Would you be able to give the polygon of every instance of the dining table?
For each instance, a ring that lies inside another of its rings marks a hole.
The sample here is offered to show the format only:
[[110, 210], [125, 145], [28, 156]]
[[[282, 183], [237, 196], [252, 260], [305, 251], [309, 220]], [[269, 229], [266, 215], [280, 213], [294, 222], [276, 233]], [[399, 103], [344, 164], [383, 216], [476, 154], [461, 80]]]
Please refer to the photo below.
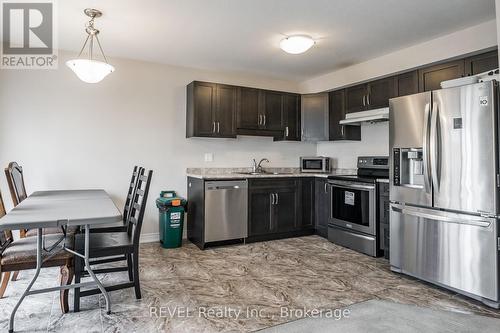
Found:
[[[16, 312], [26, 296], [36, 294], [53, 292], [64, 289], [70, 289], [93, 286], [97, 286], [105, 298], [107, 314], [111, 313], [111, 305], [109, 296], [105, 288], [90, 267], [89, 248], [90, 227], [96, 225], [117, 222], [122, 220], [121, 214], [107, 192], [101, 189], [86, 189], [82, 190], [62, 190], [40, 191], [34, 192], [0, 219], [0, 231], [7, 230], [37, 229], [36, 271], [26, 289], [14, 307], [10, 316], [9, 327], [9, 333], [14, 332], [14, 321]], [[44, 258], [52, 256], [57, 251], [67, 251], [76, 256], [83, 258], [85, 267], [93, 281], [72, 284], [31, 290], [39, 275]], [[67, 227], [79, 227], [80, 231], [85, 233], [84, 250], [83, 254], [65, 246], [66, 231]], [[44, 243], [43, 228], [55, 228], [62, 229], [61, 238], [55, 243], [47, 247]]]

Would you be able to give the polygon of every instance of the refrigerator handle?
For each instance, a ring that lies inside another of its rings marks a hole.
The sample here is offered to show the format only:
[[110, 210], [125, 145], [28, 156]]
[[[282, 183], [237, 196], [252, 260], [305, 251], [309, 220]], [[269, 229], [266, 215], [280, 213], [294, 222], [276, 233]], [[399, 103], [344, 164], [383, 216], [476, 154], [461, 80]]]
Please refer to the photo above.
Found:
[[424, 122], [423, 145], [422, 150], [424, 169], [424, 177], [425, 193], [431, 193], [431, 183], [430, 160], [429, 138], [430, 134], [430, 120], [431, 116], [430, 103], [425, 104], [424, 117]]
[[391, 204], [391, 210], [397, 213], [408, 215], [421, 218], [439, 221], [444, 222], [454, 223], [487, 228], [495, 221], [495, 218], [484, 218], [480, 216], [466, 215], [457, 213], [437, 211], [425, 208], [417, 207], [412, 207], [396, 204]]
[[431, 176], [433, 188], [439, 192], [439, 158], [439, 151], [438, 153], [439, 145], [438, 141], [439, 135], [438, 126], [439, 115], [439, 111], [437, 103], [433, 102], [432, 106], [431, 115], [430, 138], [430, 156]]

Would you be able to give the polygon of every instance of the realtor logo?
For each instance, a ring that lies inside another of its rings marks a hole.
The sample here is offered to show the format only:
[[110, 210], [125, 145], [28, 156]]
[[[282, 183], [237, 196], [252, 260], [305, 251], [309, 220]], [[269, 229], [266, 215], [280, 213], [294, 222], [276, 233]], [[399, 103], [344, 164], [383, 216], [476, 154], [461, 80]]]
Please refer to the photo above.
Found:
[[24, 2], [16, 1], [2, 1], [2, 50], [1, 69], [57, 69], [57, 58], [55, 40], [54, 5], [53, 1]]

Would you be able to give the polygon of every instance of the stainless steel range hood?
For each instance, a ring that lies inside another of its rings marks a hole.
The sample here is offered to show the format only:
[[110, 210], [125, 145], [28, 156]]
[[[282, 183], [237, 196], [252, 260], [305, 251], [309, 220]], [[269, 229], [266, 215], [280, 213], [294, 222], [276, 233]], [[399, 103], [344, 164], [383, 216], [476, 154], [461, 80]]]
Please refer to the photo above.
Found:
[[350, 113], [346, 114], [346, 119], [339, 121], [339, 124], [344, 125], [355, 125], [359, 126], [363, 123], [372, 123], [384, 121], [389, 121], [389, 108], [381, 108], [379, 109]]

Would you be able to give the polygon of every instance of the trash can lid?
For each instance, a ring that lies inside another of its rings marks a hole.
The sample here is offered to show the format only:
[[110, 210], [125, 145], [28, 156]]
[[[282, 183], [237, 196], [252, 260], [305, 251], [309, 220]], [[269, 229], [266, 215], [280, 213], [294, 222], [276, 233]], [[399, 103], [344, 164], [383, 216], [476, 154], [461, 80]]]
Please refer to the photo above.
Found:
[[177, 196], [176, 192], [174, 191], [161, 191], [160, 196], [156, 201], [157, 206], [160, 207], [169, 207], [182, 206], [186, 206], [187, 202], [188, 201], [184, 198]]

